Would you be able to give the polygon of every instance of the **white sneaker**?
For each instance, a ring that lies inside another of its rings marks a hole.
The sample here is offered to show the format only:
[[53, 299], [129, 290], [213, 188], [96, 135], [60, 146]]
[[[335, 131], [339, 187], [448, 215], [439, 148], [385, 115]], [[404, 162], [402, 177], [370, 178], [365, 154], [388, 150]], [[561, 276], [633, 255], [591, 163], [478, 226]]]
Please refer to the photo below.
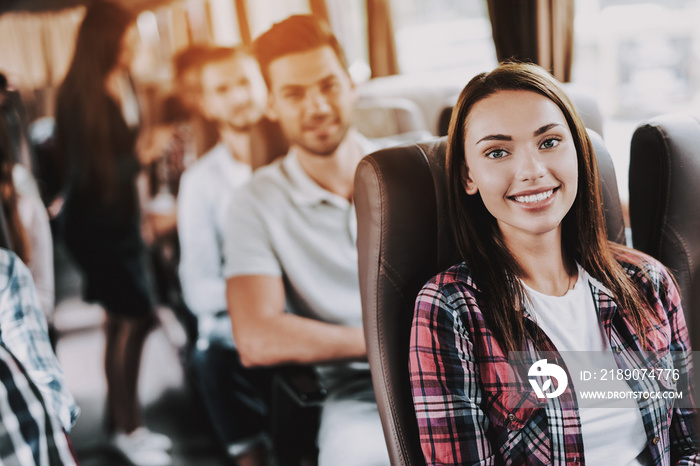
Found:
[[155, 448], [144, 439], [148, 438], [141, 433], [137, 430], [129, 434], [122, 432], [118, 432], [113, 435], [110, 440], [112, 447], [126, 458], [130, 462], [135, 466], [167, 466], [171, 464], [171, 458], [169, 454], [162, 449]]
[[136, 438], [140, 438], [144, 445], [147, 445], [153, 449], [162, 450], [171, 450], [173, 446], [171, 439], [167, 436], [163, 434], [151, 431], [146, 426], [141, 426], [133, 431], [130, 435]]

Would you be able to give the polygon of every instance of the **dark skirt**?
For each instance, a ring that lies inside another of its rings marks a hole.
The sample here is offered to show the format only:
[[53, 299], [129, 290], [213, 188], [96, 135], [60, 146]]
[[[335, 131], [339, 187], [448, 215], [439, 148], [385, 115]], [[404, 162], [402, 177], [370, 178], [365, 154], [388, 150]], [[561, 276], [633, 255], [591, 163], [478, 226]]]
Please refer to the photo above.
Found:
[[63, 233], [67, 247], [78, 264], [83, 269], [85, 280], [85, 299], [90, 302], [96, 302], [102, 305], [110, 314], [125, 317], [142, 317], [152, 314], [154, 310], [152, 291], [146, 248], [141, 236], [138, 218], [126, 225], [107, 225], [90, 221], [88, 217], [80, 215], [69, 215], [65, 220]]

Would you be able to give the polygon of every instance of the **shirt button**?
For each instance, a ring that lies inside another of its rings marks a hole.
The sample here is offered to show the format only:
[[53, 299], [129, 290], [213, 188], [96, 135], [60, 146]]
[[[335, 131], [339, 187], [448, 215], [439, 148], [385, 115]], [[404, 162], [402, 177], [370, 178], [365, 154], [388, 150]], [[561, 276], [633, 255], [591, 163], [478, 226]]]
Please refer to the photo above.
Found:
[[654, 439], [652, 441], [653, 444], [656, 445], [658, 444], [660, 440], [659, 437], [654, 437]]
[[515, 420], [515, 415], [511, 413], [511, 414], [508, 415], [509, 422], [510, 420], [511, 422]]
[[620, 354], [622, 351], [621, 347], [619, 346], [618, 345], [615, 349], [615, 352], [618, 354]]

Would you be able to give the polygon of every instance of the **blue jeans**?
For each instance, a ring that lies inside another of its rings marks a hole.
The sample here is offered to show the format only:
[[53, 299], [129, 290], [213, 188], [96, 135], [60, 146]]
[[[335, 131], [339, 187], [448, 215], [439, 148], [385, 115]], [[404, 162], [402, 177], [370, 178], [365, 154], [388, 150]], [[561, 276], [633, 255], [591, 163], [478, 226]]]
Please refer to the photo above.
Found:
[[[206, 335], [200, 335], [191, 357], [190, 362], [195, 384], [201, 395], [207, 414], [219, 441], [224, 445], [232, 456], [236, 456], [259, 444], [265, 439], [268, 422], [268, 403], [270, 391], [271, 375], [269, 369], [251, 369], [243, 367], [232, 339], [227, 337], [226, 332], [214, 331]], [[217, 316], [217, 328], [230, 328], [230, 322], [227, 315]]]

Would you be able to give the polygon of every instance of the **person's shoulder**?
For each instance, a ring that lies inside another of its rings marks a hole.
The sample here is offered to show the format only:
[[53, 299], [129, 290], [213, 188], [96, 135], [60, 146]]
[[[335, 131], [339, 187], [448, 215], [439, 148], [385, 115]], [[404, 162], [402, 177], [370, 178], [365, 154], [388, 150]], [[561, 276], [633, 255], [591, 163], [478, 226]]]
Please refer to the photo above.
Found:
[[640, 251], [623, 246], [617, 245], [613, 245], [612, 250], [616, 260], [623, 268], [629, 277], [635, 282], [643, 286], [649, 284], [658, 290], [660, 286], [672, 280], [669, 271], [661, 262], [649, 255]]
[[261, 167], [254, 171], [251, 178], [247, 184], [241, 188], [241, 192], [247, 192], [261, 200], [272, 199], [286, 192], [291, 188], [288, 177], [285, 172], [284, 165], [288, 155], [278, 159], [267, 165]]
[[475, 296], [479, 290], [473, 279], [472, 274], [465, 262], [462, 262], [451, 267], [444, 271], [439, 273], [431, 278], [423, 287], [422, 292], [438, 293], [446, 298], [448, 301], [458, 296], [470, 295]]
[[660, 271], [666, 269], [658, 260], [647, 254], [637, 250], [623, 246], [617, 245], [613, 245], [612, 249], [614, 256], [617, 261], [627, 272], [631, 276], [643, 271]]
[[204, 154], [184, 171], [183, 177], [192, 178], [208, 177], [212, 173], [219, 173], [217, 168], [221, 154], [225, 149], [221, 144], [217, 144]]
[[199, 198], [203, 196], [207, 198], [218, 198], [221, 190], [221, 184], [227, 181], [222, 178], [223, 174], [220, 160], [222, 156], [221, 152], [227, 150], [220, 144], [215, 146], [206, 153], [184, 171], [181, 178], [180, 185], [180, 195], [191, 196]]
[[14, 285], [18, 283], [22, 285], [21, 279], [31, 276], [26, 266], [14, 252], [4, 248], [0, 248], [0, 292], [15, 288]]

